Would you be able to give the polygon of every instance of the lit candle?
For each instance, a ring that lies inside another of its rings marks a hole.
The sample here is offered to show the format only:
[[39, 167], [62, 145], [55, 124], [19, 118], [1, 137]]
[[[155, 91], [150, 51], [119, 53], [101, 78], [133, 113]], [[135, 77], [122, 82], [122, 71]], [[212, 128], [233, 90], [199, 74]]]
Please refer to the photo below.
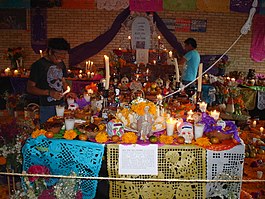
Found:
[[85, 93], [84, 96], [84, 100], [85, 98], [86, 102], [90, 102], [90, 100], [91, 96], [89, 94]]
[[87, 72], [87, 77], [90, 78], [90, 71]]
[[88, 68], [88, 61], [86, 61], [85, 69], [87, 72]]
[[231, 81], [234, 82], [235, 82], [235, 78], [231, 78]]
[[173, 135], [175, 126], [177, 122], [177, 120], [172, 118], [171, 116], [170, 118], [166, 120], [166, 124], [167, 134], [168, 136], [172, 136]]
[[176, 75], [176, 81], [179, 82], [180, 82], [179, 68], [178, 65], [177, 58], [174, 58], [175, 71]]
[[18, 70], [14, 70], [14, 75], [17, 76], [18, 74]]
[[172, 51], [169, 51], [169, 58], [172, 58]]
[[199, 104], [199, 108], [201, 111], [202, 112], [206, 112], [207, 108], [207, 103], [203, 102], [200, 102]]
[[106, 81], [105, 90], [108, 90], [109, 88], [110, 74], [109, 61], [109, 57], [105, 55], [104, 54], [105, 62], [105, 67], [106, 79], [105, 77]]
[[43, 53], [41, 49], [40, 51], [39, 49], [40, 57], [43, 57]]
[[78, 76], [81, 80], [82, 78], [82, 74], [79, 74]]
[[91, 60], [90, 70], [92, 70], [93, 64], [93, 62]]
[[81, 75], [83, 71], [81, 70], [79, 72]]
[[71, 71], [72, 70], [68, 69], [68, 73], [71, 73]]
[[220, 115], [220, 112], [215, 110], [210, 112], [211, 117], [212, 117], [216, 120], [218, 120]]
[[92, 89], [88, 89], [87, 92], [89, 94], [93, 94], [93, 90]]
[[230, 77], [225, 78], [229, 81], [230, 81]]
[[203, 65], [204, 64], [200, 63], [198, 73], [198, 87], [197, 91], [200, 92], [202, 92], [202, 79]]
[[10, 68], [6, 68], [5, 71], [5, 75], [9, 75], [10, 71]]
[[118, 50], [122, 50], [122, 48], [118, 48]]
[[139, 78], [139, 74], [137, 74], [136, 76], [136, 80], [137, 82]]
[[154, 65], [156, 65], [156, 60], [153, 61]]
[[132, 50], [132, 47], [131, 36], [128, 36], [129, 42], [130, 50]]
[[263, 133], [264, 132], [264, 128], [262, 127], [260, 127], [260, 132]]
[[147, 69], [146, 72], [147, 76], [149, 73], [149, 69]]
[[188, 120], [193, 120], [193, 116], [192, 118], [193, 114], [193, 111], [191, 110], [187, 112], [187, 116], [188, 114], [187, 119]]
[[157, 95], [157, 100], [159, 100], [159, 101], [163, 99], [162, 95], [160, 94]]
[[71, 88], [70, 90], [70, 86], [67, 86], [66, 92], [65, 90], [63, 94], [64, 95], [70, 92]]
[[252, 127], [253, 126], [255, 128], [257, 124], [257, 121], [255, 120], [254, 119]]

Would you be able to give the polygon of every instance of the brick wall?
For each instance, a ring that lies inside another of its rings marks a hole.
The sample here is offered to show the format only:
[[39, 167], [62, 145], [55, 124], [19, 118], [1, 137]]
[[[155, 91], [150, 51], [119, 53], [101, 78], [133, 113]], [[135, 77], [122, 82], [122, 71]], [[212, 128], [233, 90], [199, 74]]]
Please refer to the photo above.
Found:
[[[175, 33], [179, 41], [183, 42], [188, 37], [194, 37], [198, 43], [198, 50], [202, 55], [207, 54], [222, 54], [235, 40], [239, 36], [241, 27], [245, 22], [249, 14], [233, 13], [216, 13], [194, 12], [162, 12], [158, 14], [162, 18], [174, 18], [199, 19], [207, 19], [207, 33], [202, 33], [190, 32], [186, 33], [180, 32]], [[53, 9], [48, 9], [48, 37], [65, 37], [71, 44], [71, 48], [84, 42], [90, 41], [94, 39], [99, 35], [103, 33], [108, 29], [119, 12], [117, 11], [87, 10], [51, 8]], [[255, 68], [257, 72], [261, 72], [265, 73], [265, 62], [259, 63], [253, 62], [250, 58], [251, 32], [244, 36], [243, 36], [235, 46], [228, 54], [233, 63], [228, 70], [248, 71], [249, 68]], [[16, 47], [20, 46], [24, 48], [26, 53], [25, 66], [29, 67], [31, 63], [38, 59], [39, 55], [35, 54], [31, 48], [30, 39], [30, 30], [0, 30], [0, 56], [2, 57], [4, 50], [9, 47]], [[103, 65], [103, 55], [109, 53], [112, 49], [126, 46], [127, 38], [128, 34], [122, 29], [108, 46], [96, 55], [90, 58], [97, 65]], [[1, 58], [0, 67], [3, 68], [9, 66], [9, 62]], [[162, 38], [162, 41], [167, 49], [172, 49], [168, 43]]]

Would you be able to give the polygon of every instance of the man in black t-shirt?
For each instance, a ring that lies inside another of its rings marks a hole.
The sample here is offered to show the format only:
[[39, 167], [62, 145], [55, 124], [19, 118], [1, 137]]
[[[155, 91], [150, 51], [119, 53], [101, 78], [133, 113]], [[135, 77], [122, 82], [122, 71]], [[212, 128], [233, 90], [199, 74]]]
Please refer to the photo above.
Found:
[[40, 124], [44, 123], [51, 117], [56, 115], [56, 110], [55, 106], [60, 105], [64, 103], [63, 96], [63, 91], [67, 89], [67, 83], [65, 79], [67, 74], [65, 65], [63, 61], [66, 57], [70, 48], [70, 44], [66, 40], [62, 38], [52, 38], [48, 40], [47, 56], [41, 58], [32, 64], [31, 68], [30, 75], [27, 85], [27, 91], [32, 94], [39, 96], [40, 100]]

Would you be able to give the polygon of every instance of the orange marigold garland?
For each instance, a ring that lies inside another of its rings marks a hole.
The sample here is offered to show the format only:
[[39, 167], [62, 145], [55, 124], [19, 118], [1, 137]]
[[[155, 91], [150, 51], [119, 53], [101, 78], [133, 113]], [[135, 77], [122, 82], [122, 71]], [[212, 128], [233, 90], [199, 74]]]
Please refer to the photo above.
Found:
[[47, 131], [43, 129], [38, 129], [34, 131], [33, 131], [31, 135], [32, 138], [36, 138], [41, 135], [45, 135], [45, 134]]
[[173, 144], [174, 140], [174, 137], [172, 136], [170, 136], [163, 134], [159, 137], [159, 142], [162, 144]]
[[212, 145], [212, 144], [209, 139], [208, 137], [200, 137], [202, 138], [197, 138], [195, 142], [193, 143], [196, 145], [200, 146], [204, 148], [206, 148]]
[[68, 140], [72, 140], [77, 137], [77, 135], [76, 131], [72, 130], [66, 130], [63, 137]]
[[129, 144], [133, 144], [137, 143], [138, 137], [134, 132], [126, 132], [128, 133], [124, 133], [121, 138], [122, 142], [122, 143]]
[[100, 143], [104, 143], [108, 141], [109, 139], [107, 132], [103, 131], [101, 132], [99, 132], [96, 136], [95, 138], [96, 142]]
[[140, 98], [141, 99], [137, 99], [133, 101], [131, 106], [131, 110], [137, 113], [138, 115], [143, 116], [145, 113], [144, 108], [147, 106], [149, 106], [149, 113], [153, 115], [156, 115], [156, 107], [154, 103]]

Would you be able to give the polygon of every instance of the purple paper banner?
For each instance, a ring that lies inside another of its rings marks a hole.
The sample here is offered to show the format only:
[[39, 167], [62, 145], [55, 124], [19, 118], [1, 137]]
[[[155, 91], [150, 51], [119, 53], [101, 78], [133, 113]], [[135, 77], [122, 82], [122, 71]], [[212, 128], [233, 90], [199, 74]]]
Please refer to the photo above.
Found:
[[252, 6], [252, 4], [253, 0], [230, 0], [230, 10], [233, 11], [237, 12], [248, 13], [250, 9]]
[[130, 6], [130, 10], [133, 11], [142, 12], [153, 11], [151, 12], [159, 11], [163, 11], [163, 0], [150, 0], [146, 1], [140, 0], [130, 0], [129, 2]]
[[43, 9], [37, 8], [33, 9], [31, 9], [31, 46], [35, 53], [39, 54], [40, 49], [41, 50], [43, 51], [46, 49], [47, 43], [47, 12], [46, 8], [41, 8]]

